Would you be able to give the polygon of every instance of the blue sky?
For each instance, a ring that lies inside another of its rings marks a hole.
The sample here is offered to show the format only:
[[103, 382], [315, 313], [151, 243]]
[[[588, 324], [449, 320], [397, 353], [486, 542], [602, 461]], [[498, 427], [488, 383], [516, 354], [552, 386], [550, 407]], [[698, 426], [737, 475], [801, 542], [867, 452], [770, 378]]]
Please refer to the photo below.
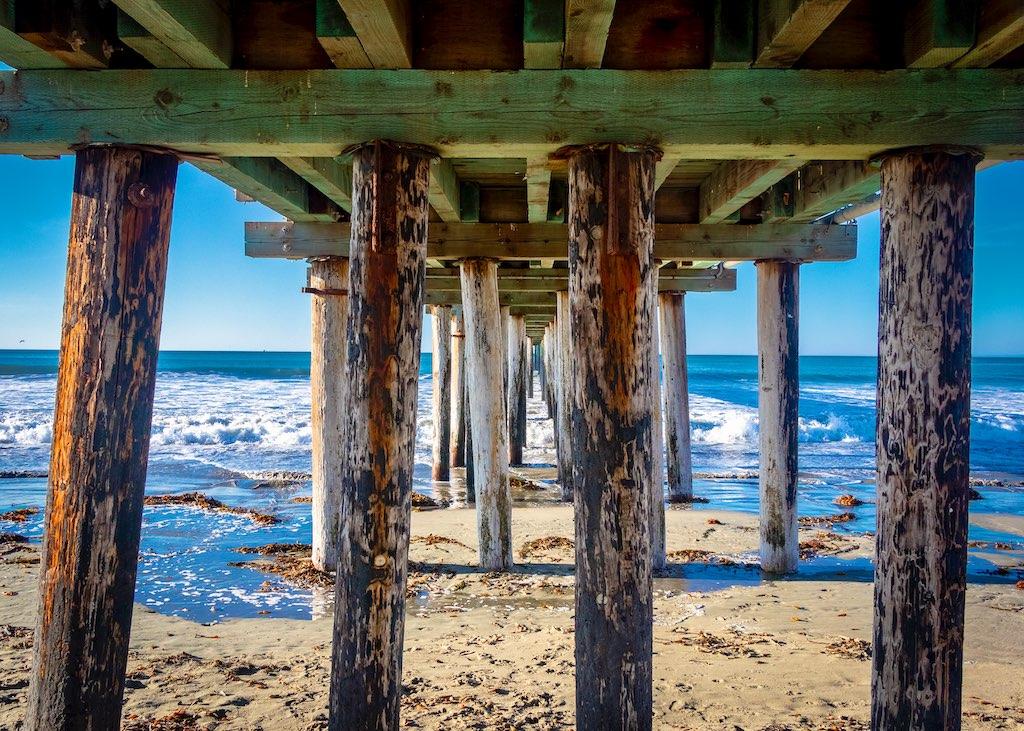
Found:
[[[180, 168], [174, 215], [162, 341], [163, 349], [236, 350], [309, 350], [309, 301], [300, 291], [305, 281], [305, 262], [249, 260], [243, 255], [243, 221], [280, 219], [260, 204], [236, 202], [231, 189], [187, 164]], [[56, 348], [59, 338], [73, 163], [71, 156], [50, 162], [0, 155], [0, 214], [5, 230], [0, 249], [0, 348]], [[1020, 272], [1024, 270], [1024, 224], [1011, 215], [1024, 191], [1024, 161], [1000, 165], [979, 174], [976, 211], [974, 325], [974, 352], [978, 355], [1024, 355], [1024, 304], [1019, 297]], [[860, 220], [858, 257], [854, 262], [806, 264], [801, 271], [801, 353], [874, 355], [876, 351], [879, 221], [876, 213]], [[696, 354], [748, 354], [756, 352], [755, 276], [752, 264], [739, 267], [737, 292], [692, 294], [686, 299], [689, 351]], [[425, 329], [424, 350], [429, 350], [429, 325]]]

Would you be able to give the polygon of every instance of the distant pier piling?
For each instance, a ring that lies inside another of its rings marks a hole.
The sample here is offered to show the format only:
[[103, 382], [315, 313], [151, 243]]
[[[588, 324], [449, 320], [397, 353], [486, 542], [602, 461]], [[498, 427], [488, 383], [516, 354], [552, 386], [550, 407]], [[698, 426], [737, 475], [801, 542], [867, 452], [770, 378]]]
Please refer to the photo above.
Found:
[[561, 489], [561, 500], [568, 502], [573, 501], [572, 414], [573, 375], [574, 371], [573, 356], [573, 345], [571, 337], [570, 322], [571, 315], [568, 290], [556, 292], [555, 343], [556, 374], [555, 387], [555, 436], [557, 456], [557, 469], [558, 479]]
[[797, 513], [799, 372], [798, 367], [798, 297], [799, 263], [769, 259], [757, 262], [757, 303], [759, 360], [760, 532], [760, 560], [762, 569], [769, 573], [784, 574], [796, 571], [799, 558]]
[[668, 495], [670, 500], [684, 502], [693, 498], [692, 472], [692, 452], [690, 432], [687, 361], [686, 357], [685, 292], [664, 292], [659, 295], [659, 305], [661, 353], [664, 365], [663, 393]]
[[314, 566], [323, 571], [334, 571], [337, 565], [340, 523], [341, 485], [344, 448], [344, 428], [347, 394], [347, 377], [348, 259], [340, 257], [331, 257], [310, 261], [307, 292], [311, 295], [311, 364], [310, 371], [312, 412], [311, 419], [312, 483], [312, 559]]
[[452, 378], [451, 335], [451, 308], [447, 306], [432, 306], [432, 415], [434, 431], [432, 447], [432, 480], [437, 481], [448, 481], [450, 477], [451, 409], [452, 395], [451, 382]]
[[466, 437], [466, 392], [465, 381], [466, 371], [464, 343], [465, 335], [463, 315], [460, 306], [453, 314], [451, 320], [451, 424], [450, 463], [451, 467], [465, 467]]
[[509, 463], [513, 465], [522, 465], [526, 436], [527, 395], [527, 382], [530, 366], [530, 358], [529, 341], [526, 335], [526, 321], [524, 315], [512, 315], [509, 320], [507, 349], [509, 356], [507, 407], [509, 442]]

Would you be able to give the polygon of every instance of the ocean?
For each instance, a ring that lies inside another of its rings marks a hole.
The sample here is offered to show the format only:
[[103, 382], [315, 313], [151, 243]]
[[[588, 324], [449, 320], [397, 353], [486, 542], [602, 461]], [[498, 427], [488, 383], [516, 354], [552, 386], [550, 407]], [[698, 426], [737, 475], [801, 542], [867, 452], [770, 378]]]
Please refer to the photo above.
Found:
[[[162, 352], [159, 361], [147, 490], [148, 495], [198, 490], [229, 504], [271, 512], [282, 520], [275, 526], [257, 526], [244, 517], [173, 507], [146, 507], [136, 600], [156, 610], [207, 622], [231, 616], [311, 616], [319, 600], [306, 590], [267, 593], [258, 591], [266, 576], [230, 564], [241, 559], [237, 547], [280, 541], [310, 541], [309, 505], [293, 500], [311, 491], [307, 479], [284, 487], [266, 484], [268, 473], [310, 471], [309, 353], [253, 352]], [[867, 502], [858, 511], [858, 530], [873, 529], [875, 386], [876, 361], [871, 357], [801, 357], [799, 514], [804, 515], [835, 513], [834, 498], [848, 492]], [[758, 469], [757, 364], [753, 356], [690, 356], [689, 367], [695, 492], [710, 502], [693, 508], [757, 511], [757, 481], [744, 474]], [[49, 449], [57, 364], [56, 351], [0, 351], [0, 475], [0, 510], [44, 506]], [[1024, 358], [975, 358], [973, 367], [971, 468], [983, 500], [972, 502], [972, 511], [1021, 514], [1024, 507]], [[421, 362], [414, 490], [448, 499], [462, 495], [457, 485], [436, 487], [430, 482], [430, 439], [431, 355], [424, 353]], [[549, 464], [553, 453], [553, 432], [537, 390], [529, 405], [527, 462]], [[41, 512], [20, 525], [0, 521], [0, 530], [15, 531], [38, 541], [42, 531]], [[1024, 549], [1018, 537], [971, 527], [971, 539], [1007, 542]]]

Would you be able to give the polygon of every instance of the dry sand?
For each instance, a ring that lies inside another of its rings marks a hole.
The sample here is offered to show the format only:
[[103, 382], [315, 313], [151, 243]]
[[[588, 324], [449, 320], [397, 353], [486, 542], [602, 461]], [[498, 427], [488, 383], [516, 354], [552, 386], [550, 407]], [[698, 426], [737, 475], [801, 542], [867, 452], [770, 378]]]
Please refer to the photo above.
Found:
[[[405, 641], [403, 725], [414, 729], [561, 729], [573, 726], [573, 603], [572, 551], [568, 540], [544, 540], [523, 559], [519, 550], [535, 539], [572, 539], [572, 515], [569, 506], [523, 507], [514, 511], [516, 558], [524, 563], [510, 575], [487, 574], [476, 571], [474, 514], [465, 508], [414, 513], [411, 581], [418, 593], [410, 602]], [[808, 580], [799, 578], [699, 593], [685, 579], [669, 577], [655, 580], [655, 727], [661, 729], [862, 729], [868, 721], [872, 587], [860, 571]], [[229, 621], [209, 626], [164, 616], [136, 606], [125, 708], [126, 729], [318, 729], [326, 720], [331, 620], [302, 621], [267, 618]], [[1011, 585], [972, 585], [968, 592], [964, 694], [966, 729], [1024, 729], [1024, 593]], [[38, 553], [34, 547], [0, 556], [0, 728], [18, 728], [28, 682]], [[673, 508], [668, 511], [668, 548], [682, 560], [708, 560], [703, 551], [734, 557], [757, 548], [756, 518], [752, 515]], [[806, 527], [800, 536], [818, 551], [841, 551], [844, 558], [869, 556], [873, 539], [860, 533], [844, 540], [817, 537], [821, 527]], [[722, 568], [751, 583], [760, 576], [755, 568]]]

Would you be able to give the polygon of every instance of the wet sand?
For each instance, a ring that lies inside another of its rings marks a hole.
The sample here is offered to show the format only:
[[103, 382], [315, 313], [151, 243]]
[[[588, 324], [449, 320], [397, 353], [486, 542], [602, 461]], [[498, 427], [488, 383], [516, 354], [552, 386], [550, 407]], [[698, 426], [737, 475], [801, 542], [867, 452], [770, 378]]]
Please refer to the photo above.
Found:
[[[765, 581], [751, 562], [757, 543], [755, 515], [673, 507], [667, 511], [668, 549], [674, 560], [666, 576], [655, 579], [655, 727], [661, 729], [863, 729], [868, 724], [872, 587], [864, 569], [874, 540], [862, 532], [873, 526], [844, 525], [845, 530], [808, 526], [800, 529], [805, 555], [832, 554], [850, 565], [805, 561], [805, 574], [785, 581]], [[516, 507], [513, 522], [518, 570], [500, 576], [475, 569], [475, 521], [470, 509], [416, 511], [413, 516], [411, 589], [405, 638], [403, 727], [431, 729], [561, 729], [573, 727], [573, 639], [572, 514], [569, 506]], [[266, 618], [227, 621], [207, 626], [164, 616], [136, 605], [125, 707], [126, 729], [315, 729], [325, 727], [331, 624], [329, 617], [306, 621]], [[1024, 593], [1012, 584], [972, 583], [968, 592], [964, 693], [965, 729], [1024, 729]], [[0, 728], [18, 728], [27, 687], [36, 599], [37, 547], [2, 546], [0, 555]], [[268, 591], [281, 578], [268, 573]], [[1000, 531], [1023, 526], [1000, 521]]]

